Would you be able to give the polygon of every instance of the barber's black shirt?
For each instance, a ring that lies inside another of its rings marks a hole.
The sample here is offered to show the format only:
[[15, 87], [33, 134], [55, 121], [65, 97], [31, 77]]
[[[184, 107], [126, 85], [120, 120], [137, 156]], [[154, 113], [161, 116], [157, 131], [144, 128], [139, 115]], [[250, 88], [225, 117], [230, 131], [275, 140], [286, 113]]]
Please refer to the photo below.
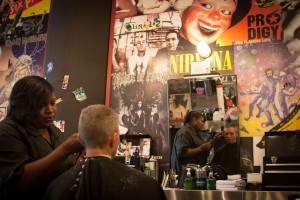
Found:
[[[56, 148], [65, 140], [65, 136], [61, 133], [59, 129], [53, 125], [52, 127], [48, 129], [52, 143], [52, 145], [42, 137], [38, 130], [32, 127], [25, 127], [19, 124], [14, 119], [7, 117], [0, 124], [0, 199], [14, 199], [23, 200], [28, 199], [32, 200], [36, 199], [40, 199], [43, 194], [48, 183], [38, 185], [38, 186], [22, 193], [18, 192], [14, 192], [15, 185], [24, 173], [24, 165], [33, 161], [35, 161], [44, 157], [50, 153]], [[61, 173], [72, 166], [71, 157], [61, 168]]]

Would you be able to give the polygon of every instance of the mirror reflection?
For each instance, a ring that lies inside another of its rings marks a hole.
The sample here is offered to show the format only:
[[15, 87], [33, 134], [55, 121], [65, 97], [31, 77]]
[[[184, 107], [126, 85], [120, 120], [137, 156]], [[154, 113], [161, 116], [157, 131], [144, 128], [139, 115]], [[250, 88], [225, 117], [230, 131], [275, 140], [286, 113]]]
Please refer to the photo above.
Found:
[[[200, 154], [205, 157], [207, 163], [215, 165], [220, 165], [224, 168], [228, 175], [233, 174], [240, 174], [240, 151], [238, 127], [237, 94], [236, 96], [237, 86], [236, 75], [224, 75], [217, 77], [204, 79], [203, 77], [198, 78], [196, 77], [185, 79], [173, 79], [168, 81], [169, 89], [170, 128], [171, 156], [171, 168], [174, 158], [180, 164], [186, 165], [187, 163], [180, 163], [188, 157], [198, 156]], [[203, 117], [203, 127], [200, 129], [196, 126], [198, 118], [197, 117], [186, 124], [187, 121], [184, 121], [189, 114], [189, 111], [196, 111], [201, 113]], [[188, 155], [189, 150], [203, 149], [193, 155]], [[192, 137], [187, 137], [183, 136], [183, 131]], [[179, 133], [181, 136], [182, 141], [178, 138]], [[195, 162], [198, 162], [194, 159], [189, 159]], [[203, 157], [201, 159], [203, 166]], [[198, 163], [189, 163], [192, 164], [200, 164]], [[195, 144], [195, 137], [197, 141]], [[202, 147], [203, 144], [206, 148]]]
[[190, 80], [191, 96], [192, 110], [196, 110], [202, 112], [205, 117], [206, 121], [212, 121], [213, 119], [213, 115], [214, 111], [218, 110], [219, 106], [218, 107], [218, 102], [216, 88], [216, 80], [212, 79], [208, 80], [198, 79], [195, 78]]

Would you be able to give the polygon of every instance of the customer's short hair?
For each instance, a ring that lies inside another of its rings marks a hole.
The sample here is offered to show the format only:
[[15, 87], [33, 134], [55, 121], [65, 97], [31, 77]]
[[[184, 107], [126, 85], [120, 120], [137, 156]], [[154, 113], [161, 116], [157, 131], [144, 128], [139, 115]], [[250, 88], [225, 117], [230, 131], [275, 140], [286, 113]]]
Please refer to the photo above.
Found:
[[234, 128], [236, 132], [238, 132], [237, 127], [237, 125], [233, 123], [229, 122], [226, 122], [225, 124], [225, 128]]
[[81, 140], [84, 142], [85, 146], [103, 148], [107, 143], [107, 139], [111, 133], [119, 132], [119, 116], [113, 109], [101, 104], [94, 104], [96, 105], [91, 105], [87, 107], [82, 110], [79, 119], [79, 126], [78, 128]]

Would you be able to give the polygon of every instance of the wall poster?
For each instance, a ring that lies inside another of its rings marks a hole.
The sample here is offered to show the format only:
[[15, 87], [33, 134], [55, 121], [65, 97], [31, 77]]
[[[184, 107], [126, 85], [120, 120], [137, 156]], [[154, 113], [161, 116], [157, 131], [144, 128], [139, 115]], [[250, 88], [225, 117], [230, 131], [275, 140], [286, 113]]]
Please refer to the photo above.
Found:
[[0, 6], [0, 22], [1, 20], [0, 29], [0, 105], [2, 107], [6, 107], [8, 103], [8, 98], [15, 82], [24, 76], [33, 75], [44, 76], [44, 58], [46, 43], [48, 24], [48, 17], [50, 9], [50, 0], [33, 0], [29, 2], [24, 0], [14, 1], [8, 1], [2, 0]]

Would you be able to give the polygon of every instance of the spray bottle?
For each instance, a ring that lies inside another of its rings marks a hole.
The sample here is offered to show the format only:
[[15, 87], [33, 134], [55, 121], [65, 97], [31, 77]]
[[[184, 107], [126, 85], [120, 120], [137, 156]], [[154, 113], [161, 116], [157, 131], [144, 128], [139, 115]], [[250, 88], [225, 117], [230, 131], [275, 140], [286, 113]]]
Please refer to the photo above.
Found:
[[183, 189], [190, 190], [194, 189], [193, 188], [193, 179], [191, 175], [191, 171], [190, 173], [191, 168], [187, 168], [187, 174], [183, 184]]
[[209, 177], [208, 175], [206, 183], [207, 189], [208, 190], [216, 190], [216, 180], [213, 175], [213, 170], [214, 169], [210, 168]]

